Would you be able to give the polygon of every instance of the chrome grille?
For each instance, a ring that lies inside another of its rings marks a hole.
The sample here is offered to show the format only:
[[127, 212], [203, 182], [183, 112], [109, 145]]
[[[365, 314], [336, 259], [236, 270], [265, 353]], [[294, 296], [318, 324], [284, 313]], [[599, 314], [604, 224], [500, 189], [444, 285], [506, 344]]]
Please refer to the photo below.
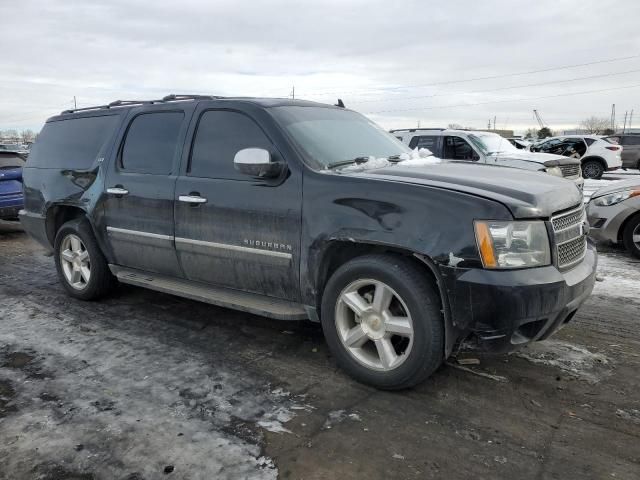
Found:
[[580, 164], [571, 164], [567, 165], [560, 165], [559, 167], [562, 173], [563, 177], [578, 177], [580, 173]]
[[558, 267], [563, 268], [568, 267], [580, 261], [584, 258], [586, 252], [587, 242], [586, 236], [584, 233], [583, 224], [585, 220], [585, 214], [584, 207], [582, 205], [574, 209], [557, 215], [551, 218], [554, 234], [554, 242], [556, 246], [556, 254]]

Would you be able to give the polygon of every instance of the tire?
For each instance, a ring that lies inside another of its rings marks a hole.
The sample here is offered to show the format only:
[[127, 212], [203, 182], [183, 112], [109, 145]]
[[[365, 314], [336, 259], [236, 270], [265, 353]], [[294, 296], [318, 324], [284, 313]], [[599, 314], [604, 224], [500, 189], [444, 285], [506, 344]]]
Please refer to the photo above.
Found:
[[[339, 268], [327, 282], [322, 298], [321, 315], [322, 328], [328, 345], [339, 366], [358, 381], [380, 389], [393, 390], [409, 388], [423, 381], [438, 369], [444, 359], [444, 329], [439, 297], [434, 286], [425, 273], [410, 261], [399, 256], [385, 255], [366, 255], [350, 261]], [[383, 301], [383, 309], [377, 308], [377, 298]], [[362, 312], [358, 317], [356, 310]]]
[[87, 219], [76, 219], [63, 224], [56, 234], [54, 245], [54, 257], [59, 280], [69, 295], [80, 300], [95, 300], [104, 296], [112, 289], [116, 282], [108, 267], [106, 260], [96, 241]]
[[[624, 228], [622, 237], [625, 248], [635, 257], [640, 258], [640, 215], [637, 215], [629, 221]], [[636, 238], [634, 242], [634, 234]]]
[[600, 179], [604, 172], [604, 168], [601, 162], [597, 160], [588, 160], [582, 163], [582, 173], [584, 178], [593, 179]]

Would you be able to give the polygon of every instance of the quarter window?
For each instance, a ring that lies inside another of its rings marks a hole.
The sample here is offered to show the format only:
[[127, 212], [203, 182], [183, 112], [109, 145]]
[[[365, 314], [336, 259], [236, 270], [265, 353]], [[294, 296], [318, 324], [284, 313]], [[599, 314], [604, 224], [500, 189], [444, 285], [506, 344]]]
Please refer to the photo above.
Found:
[[174, 159], [176, 154], [178, 139], [184, 116], [183, 112], [155, 112], [138, 115], [131, 122], [122, 151], [121, 160], [121, 167], [126, 171], [141, 173], [167, 175], [171, 173]]
[[411, 149], [418, 148], [424, 148], [428, 149], [434, 153], [436, 148], [437, 142], [438, 137], [434, 136], [416, 136], [411, 139], [409, 146]]
[[249, 117], [238, 112], [223, 110], [211, 110], [203, 113], [200, 119], [194, 141], [188, 175], [194, 177], [198, 177], [241, 180], [250, 180], [245, 176], [239, 173], [234, 167], [234, 158], [237, 152], [246, 148], [260, 148], [272, 151], [272, 144], [257, 124]]

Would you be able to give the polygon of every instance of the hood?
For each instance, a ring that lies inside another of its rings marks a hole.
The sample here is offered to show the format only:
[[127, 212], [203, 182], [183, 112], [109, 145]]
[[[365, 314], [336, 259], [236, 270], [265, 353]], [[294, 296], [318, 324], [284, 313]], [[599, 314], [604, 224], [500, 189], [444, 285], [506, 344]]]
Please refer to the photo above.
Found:
[[546, 167], [552, 167], [560, 165], [576, 164], [580, 163], [578, 159], [553, 154], [525, 151], [520, 151], [516, 152], [512, 152], [496, 154], [488, 157], [488, 161], [497, 159], [506, 160], [520, 161], [529, 163], [542, 165]]
[[493, 200], [501, 203], [509, 209], [515, 218], [549, 218], [553, 213], [582, 204], [583, 198], [581, 193], [573, 182], [547, 174], [512, 168], [465, 162], [445, 162], [434, 165], [413, 167], [396, 164], [382, 168], [343, 174], [379, 180], [384, 180], [415, 184], [457, 191]]
[[610, 193], [616, 192], [627, 189], [635, 187], [640, 189], [640, 177], [617, 181], [612, 182], [596, 191], [591, 197], [592, 199], [606, 195]]

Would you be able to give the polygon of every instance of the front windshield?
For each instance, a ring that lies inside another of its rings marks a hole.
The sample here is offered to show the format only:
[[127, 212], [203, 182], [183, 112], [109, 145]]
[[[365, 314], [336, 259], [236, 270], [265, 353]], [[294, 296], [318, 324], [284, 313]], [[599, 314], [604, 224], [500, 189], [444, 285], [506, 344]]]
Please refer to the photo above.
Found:
[[384, 158], [411, 152], [409, 148], [392, 135], [362, 115], [349, 110], [319, 107], [285, 106], [270, 109], [276, 119], [304, 152], [319, 168], [324, 168], [328, 165], [338, 162], [364, 157]]
[[499, 135], [491, 133], [475, 133], [471, 134], [468, 134], [473, 143], [486, 154], [491, 154], [517, 151], [517, 148], [512, 145], [507, 139], [502, 137]]

